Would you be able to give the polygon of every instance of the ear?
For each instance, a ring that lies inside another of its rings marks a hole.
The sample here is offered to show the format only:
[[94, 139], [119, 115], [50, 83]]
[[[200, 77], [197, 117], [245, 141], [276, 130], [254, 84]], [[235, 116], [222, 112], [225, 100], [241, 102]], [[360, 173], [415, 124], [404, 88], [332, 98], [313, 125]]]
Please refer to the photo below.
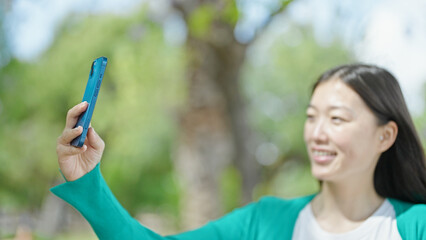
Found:
[[387, 151], [394, 143], [396, 139], [398, 132], [398, 128], [397, 124], [393, 121], [389, 121], [388, 123], [382, 126], [383, 130], [382, 128], [380, 139], [379, 137], [380, 143], [380, 151], [383, 152]]

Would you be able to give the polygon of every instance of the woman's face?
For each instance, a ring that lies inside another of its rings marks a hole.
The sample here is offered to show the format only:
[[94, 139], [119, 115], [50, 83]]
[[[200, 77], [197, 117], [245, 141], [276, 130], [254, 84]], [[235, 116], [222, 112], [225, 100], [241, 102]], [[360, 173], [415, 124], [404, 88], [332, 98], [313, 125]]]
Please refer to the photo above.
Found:
[[311, 163], [311, 170], [313, 175], [318, 179], [324, 181], [337, 181], [350, 178], [354, 179], [368, 177], [372, 177], [376, 164], [381, 152], [379, 146], [381, 133], [375, 117], [372, 112], [363, 101], [357, 93], [340, 80], [336, 79], [332, 79], [318, 85], [313, 94], [307, 110], [307, 119], [305, 123], [304, 134], [304, 138]]

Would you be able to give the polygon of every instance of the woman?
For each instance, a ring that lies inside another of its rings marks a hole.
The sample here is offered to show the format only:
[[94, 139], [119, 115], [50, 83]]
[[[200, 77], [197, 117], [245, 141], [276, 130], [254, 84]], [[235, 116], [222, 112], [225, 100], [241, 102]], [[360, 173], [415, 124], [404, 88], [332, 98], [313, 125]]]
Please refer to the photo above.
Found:
[[87, 108], [87, 103], [78, 104], [68, 112], [65, 130], [58, 139], [57, 151], [60, 168], [67, 182], [51, 189], [54, 193], [78, 209], [89, 222], [100, 239], [214, 239], [218, 240], [245, 239], [397, 239], [426, 239], [426, 175], [425, 158], [423, 150], [396, 79], [384, 69], [369, 65], [356, 64], [339, 66], [324, 73], [315, 84], [307, 113], [304, 136], [311, 164], [312, 173], [321, 183], [321, 191], [314, 195], [288, 200], [271, 197], [264, 197], [258, 202], [250, 204], [206, 225], [199, 229], [173, 236], [163, 237], [143, 227], [124, 210], [114, 197], [103, 179], [99, 169], [99, 164], [105, 144], [91, 127], [85, 143], [81, 149], [69, 145], [70, 141], [82, 132], [81, 127], [73, 129], [78, 117]]

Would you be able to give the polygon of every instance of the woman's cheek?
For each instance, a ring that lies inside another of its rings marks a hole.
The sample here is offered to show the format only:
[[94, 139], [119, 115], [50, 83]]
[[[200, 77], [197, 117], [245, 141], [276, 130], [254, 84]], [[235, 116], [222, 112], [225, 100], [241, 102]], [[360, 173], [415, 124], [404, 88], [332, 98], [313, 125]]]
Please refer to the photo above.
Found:
[[306, 144], [308, 143], [310, 138], [311, 138], [312, 131], [313, 131], [312, 127], [312, 123], [311, 125], [310, 123], [306, 121], [304, 127], [304, 140]]
[[356, 162], [356, 164], [359, 164], [368, 158], [368, 154], [370, 150], [371, 145], [370, 136], [371, 129], [369, 129], [368, 126], [360, 127], [353, 126], [350, 128], [346, 128], [339, 136], [337, 141], [339, 142], [339, 147], [344, 153], [348, 163], [352, 165], [352, 162]]
[[336, 147], [337, 147], [339, 152], [344, 152], [346, 156], [347, 155], [352, 155], [352, 149], [354, 146], [354, 142], [353, 142], [355, 138], [351, 129], [348, 129], [341, 126], [337, 126], [333, 128], [332, 127], [329, 135], [331, 140]]

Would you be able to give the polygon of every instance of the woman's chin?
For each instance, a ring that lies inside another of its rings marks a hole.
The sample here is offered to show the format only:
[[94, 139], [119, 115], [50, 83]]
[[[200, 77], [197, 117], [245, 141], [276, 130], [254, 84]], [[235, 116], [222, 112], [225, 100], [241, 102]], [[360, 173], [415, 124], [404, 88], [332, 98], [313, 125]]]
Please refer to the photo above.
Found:
[[328, 171], [321, 171], [313, 169], [311, 171], [312, 176], [319, 181], [330, 181], [332, 179], [333, 175], [333, 174]]

